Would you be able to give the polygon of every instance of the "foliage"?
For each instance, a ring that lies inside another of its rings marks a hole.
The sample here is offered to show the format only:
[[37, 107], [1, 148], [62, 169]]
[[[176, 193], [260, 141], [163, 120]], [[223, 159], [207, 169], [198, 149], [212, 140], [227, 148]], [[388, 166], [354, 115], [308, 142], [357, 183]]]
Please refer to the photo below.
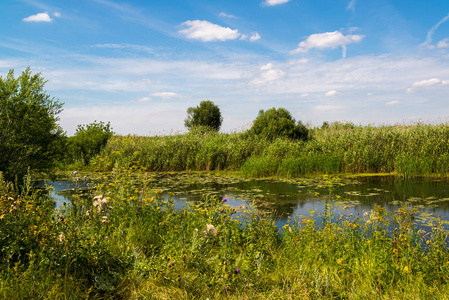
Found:
[[[333, 215], [332, 194], [328, 198], [322, 224], [316, 224], [317, 216], [306, 216], [289, 222], [279, 229], [265, 214], [244, 207], [232, 209], [222, 198], [205, 196], [202, 201], [176, 209], [172, 200], [165, 197], [160, 190], [152, 190], [148, 183], [149, 177], [132, 169], [115, 169], [109, 181], [97, 186], [96, 197], [72, 198], [72, 204], [56, 212], [51, 209], [51, 199], [39, 194], [17, 194], [7, 182], [0, 181], [0, 294], [5, 298], [33, 299], [54, 298], [116, 298], [187, 299], [265, 299], [269, 298], [342, 299], [441, 299], [446, 297], [449, 284], [448, 232], [437, 223], [427, 232], [416, 228], [413, 211], [404, 206], [392, 215], [380, 206], [359, 216]], [[329, 178], [330, 186], [339, 182]]]
[[14, 71], [10, 70], [6, 78], [0, 77], [0, 168], [6, 178], [11, 180], [16, 176], [20, 178], [27, 173], [28, 168], [35, 170], [48, 170], [54, 166], [56, 161], [61, 159], [65, 143], [65, 135], [58, 124], [58, 115], [62, 110], [63, 104], [48, 95], [44, 89], [45, 82], [40, 73], [32, 75], [28, 67], [18, 78], [14, 78]]
[[235, 171], [244, 171], [245, 175], [257, 177], [264, 176], [299, 176], [307, 174], [370, 173], [396, 173], [404, 177], [423, 176], [449, 176], [449, 123], [438, 124], [434, 125], [421, 123], [374, 126], [364, 126], [342, 123], [331, 123], [329, 127], [308, 129], [310, 138], [306, 141], [281, 138], [269, 141], [261, 136], [244, 133], [225, 134], [206, 130], [194, 130], [186, 134], [147, 137], [139, 136], [113, 136], [100, 155], [91, 160], [89, 168], [96, 171], [110, 171], [115, 166], [134, 166], [149, 171], [224, 170]]
[[219, 130], [223, 121], [219, 107], [209, 100], [201, 102], [198, 107], [189, 107], [187, 111], [187, 117], [185, 120], [185, 126], [190, 130], [193, 128], [200, 126], [204, 126], [209, 127], [217, 132]]
[[79, 159], [83, 161], [84, 165], [88, 165], [89, 161], [98, 154], [106, 145], [108, 141], [113, 135], [113, 133], [109, 122], [106, 124], [102, 122], [98, 122], [94, 122], [86, 125], [78, 125], [76, 132], [73, 136], [68, 139], [69, 145], [69, 152], [71, 155], [73, 160]]
[[258, 115], [256, 119], [254, 120], [253, 125], [250, 131], [251, 133], [262, 136], [269, 140], [273, 140], [277, 138], [282, 137], [288, 138], [294, 140], [307, 140], [308, 134], [308, 129], [303, 125], [301, 121], [295, 122], [295, 120], [287, 110], [283, 108], [274, 109], [274, 107], [266, 111], [260, 110]]

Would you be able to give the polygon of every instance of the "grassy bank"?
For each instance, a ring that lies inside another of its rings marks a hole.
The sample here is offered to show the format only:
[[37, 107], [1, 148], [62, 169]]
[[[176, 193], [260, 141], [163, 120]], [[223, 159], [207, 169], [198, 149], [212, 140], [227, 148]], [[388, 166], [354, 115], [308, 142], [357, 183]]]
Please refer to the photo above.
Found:
[[[332, 198], [328, 199], [327, 214], [320, 217], [326, 220], [323, 226], [317, 226], [311, 217], [294, 220], [279, 230], [268, 217], [253, 211], [242, 211], [245, 217], [235, 218], [235, 210], [228, 207], [222, 198], [210, 198], [180, 210], [175, 210], [171, 201], [162, 199], [160, 191], [154, 190], [148, 184], [148, 178], [134, 171], [114, 171], [112, 180], [99, 187], [97, 193], [101, 197], [73, 200], [73, 207], [54, 213], [52, 200], [35, 194], [19, 195], [12, 190], [10, 184], [0, 181], [0, 294], [6, 299], [80, 298], [157, 299], [305, 299], [331, 298], [344, 299], [443, 299], [449, 294], [449, 257], [446, 232], [437, 224], [429, 233], [417, 229], [413, 220], [414, 212], [404, 207], [392, 216], [379, 207], [359, 217], [342, 216], [338, 218], [332, 214]], [[328, 181], [329, 187], [337, 183]]]
[[377, 126], [358, 126], [342, 123], [334, 123], [328, 127], [310, 129], [308, 141], [293, 141], [285, 139], [267, 140], [246, 133], [224, 134], [213, 132], [196, 132], [167, 136], [144, 137], [140, 136], [114, 136], [100, 155], [91, 161], [89, 168], [93, 170], [102, 171], [112, 170], [114, 166], [134, 166], [149, 171], [223, 170], [231, 170], [242, 171], [245, 176], [259, 177], [266, 176], [298, 176], [306, 174], [377, 173], [387, 173], [394, 172], [405, 177], [418, 176], [447, 176], [449, 169], [449, 123], [435, 125], [418, 123]]

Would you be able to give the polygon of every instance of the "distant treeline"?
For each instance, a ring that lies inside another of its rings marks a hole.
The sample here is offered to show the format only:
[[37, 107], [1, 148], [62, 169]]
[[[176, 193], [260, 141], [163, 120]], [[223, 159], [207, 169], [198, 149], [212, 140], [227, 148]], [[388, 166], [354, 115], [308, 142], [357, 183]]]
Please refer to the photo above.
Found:
[[337, 122], [329, 125], [325, 124], [319, 128], [309, 129], [307, 140], [293, 140], [282, 138], [271, 140], [247, 132], [226, 134], [210, 131], [191, 131], [185, 134], [147, 137], [133, 135], [112, 137], [99, 156], [95, 157], [89, 165], [93, 170], [102, 171], [112, 170], [116, 166], [135, 166], [148, 171], [224, 170], [242, 171], [245, 176], [255, 177], [272, 176], [298, 176], [308, 174], [369, 173], [386, 173], [395, 172], [403, 176], [437, 175], [446, 176], [449, 171], [449, 124], [425, 124], [421, 123], [374, 126], [365, 126]]

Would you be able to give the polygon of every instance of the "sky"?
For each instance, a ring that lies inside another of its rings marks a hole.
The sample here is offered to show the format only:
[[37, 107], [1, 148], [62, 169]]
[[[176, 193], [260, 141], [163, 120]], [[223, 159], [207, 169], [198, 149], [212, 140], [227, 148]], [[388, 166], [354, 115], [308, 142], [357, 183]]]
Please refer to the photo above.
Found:
[[188, 107], [194, 107], [204, 100], [210, 100], [219, 106], [223, 119], [222, 132], [238, 132], [248, 129], [260, 111], [276, 107], [287, 108], [295, 119], [319, 127], [323, 122], [348, 121], [358, 124], [388, 124], [422, 122], [446, 122], [449, 115], [449, 0], [412, 1], [408, 0], [154, 0], [83, 0], [71, 1], [49, 0], [0, 0], [0, 76], [4, 76], [13, 68], [17, 77], [28, 66], [33, 73], [40, 73], [47, 81], [45, 88], [48, 94], [64, 103], [59, 123], [70, 137], [79, 125], [99, 121], [109, 122], [117, 134], [161, 135], [185, 132], [184, 121]]

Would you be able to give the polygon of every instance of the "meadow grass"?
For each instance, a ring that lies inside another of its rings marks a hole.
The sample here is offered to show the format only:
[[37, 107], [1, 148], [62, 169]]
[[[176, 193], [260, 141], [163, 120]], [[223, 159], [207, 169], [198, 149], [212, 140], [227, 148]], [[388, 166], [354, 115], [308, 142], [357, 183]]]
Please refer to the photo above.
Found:
[[273, 141], [263, 139], [247, 132], [226, 134], [214, 132], [193, 132], [163, 136], [114, 136], [99, 156], [92, 160], [88, 168], [94, 171], [109, 171], [116, 167], [137, 167], [146, 171], [189, 171], [220, 170], [241, 171], [245, 176], [252, 177], [275, 176], [295, 176], [315, 174], [370, 173], [395, 173], [405, 177], [422, 176], [447, 176], [449, 169], [449, 123], [431, 124], [418, 123], [375, 126], [358, 126], [348, 123], [334, 123], [327, 127], [310, 129], [308, 141], [294, 141], [280, 138]]
[[326, 214], [320, 217], [323, 225], [317, 225], [313, 215], [291, 221], [282, 228], [277, 228], [269, 216], [245, 208], [237, 219], [236, 209], [228, 207], [224, 198], [206, 197], [201, 201], [176, 210], [172, 200], [162, 197], [162, 191], [151, 189], [148, 175], [129, 169], [114, 169], [110, 181], [98, 186], [96, 192], [98, 197], [74, 198], [71, 206], [55, 212], [52, 200], [35, 192], [18, 194], [9, 183], [0, 180], [0, 295], [6, 299], [77, 299], [81, 298], [156, 299], [384, 299], [443, 299], [449, 296], [449, 271], [448, 234], [438, 223], [428, 231], [418, 230], [414, 221], [414, 211], [404, 206], [392, 215], [380, 206], [360, 216], [337, 216], [332, 213], [332, 187], [339, 184], [337, 179], [328, 178], [329, 196], [326, 200]]

